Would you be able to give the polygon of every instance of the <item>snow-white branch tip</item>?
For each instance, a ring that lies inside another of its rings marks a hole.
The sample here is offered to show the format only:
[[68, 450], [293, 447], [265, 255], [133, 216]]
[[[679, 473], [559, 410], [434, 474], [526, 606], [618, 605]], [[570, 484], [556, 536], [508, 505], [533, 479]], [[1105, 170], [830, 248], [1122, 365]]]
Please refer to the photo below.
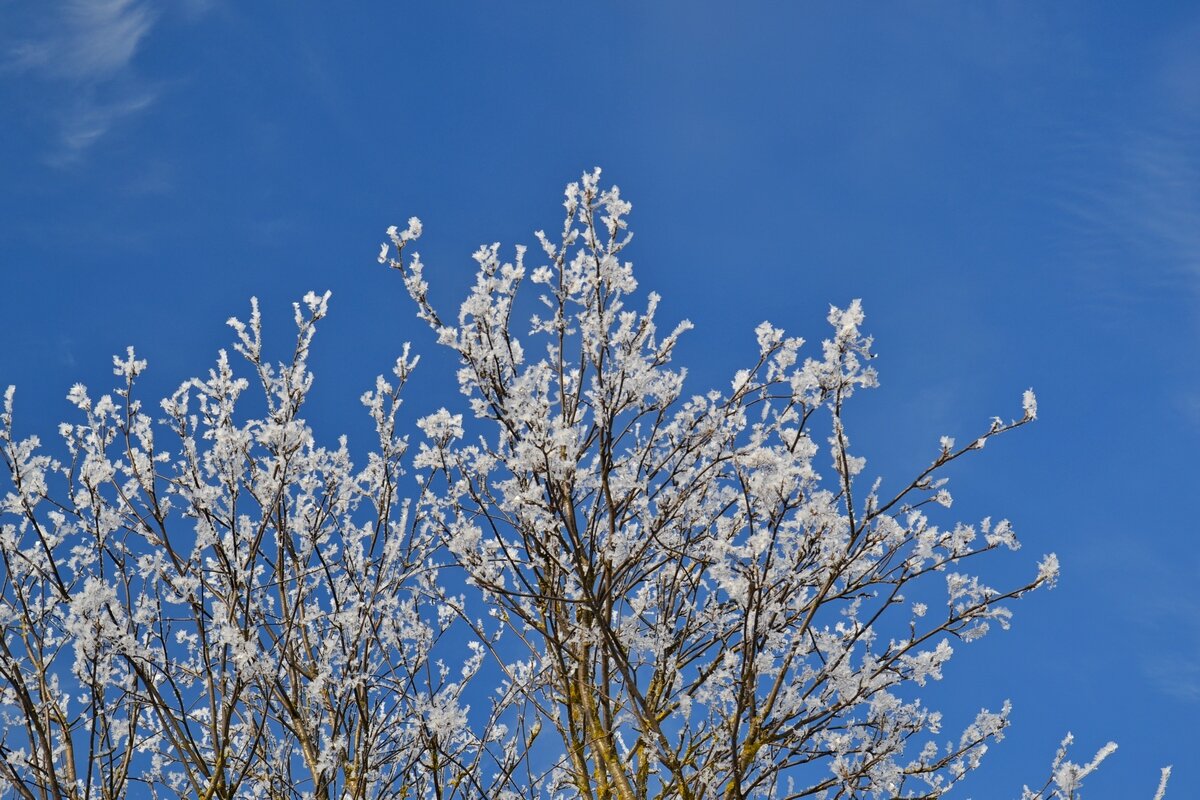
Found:
[[1160, 780], [1155, 794], [1152, 800], [1164, 800], [1168, 783], [1172, 772], [1172, 766], [1169, 765], [1162, 768], [1160, 774]]
[[1035, 420], [1037, 417], [1037, 400], [1034, 392], [1031, 387], [1023, 393], [1022, 403], [1025, 420]]

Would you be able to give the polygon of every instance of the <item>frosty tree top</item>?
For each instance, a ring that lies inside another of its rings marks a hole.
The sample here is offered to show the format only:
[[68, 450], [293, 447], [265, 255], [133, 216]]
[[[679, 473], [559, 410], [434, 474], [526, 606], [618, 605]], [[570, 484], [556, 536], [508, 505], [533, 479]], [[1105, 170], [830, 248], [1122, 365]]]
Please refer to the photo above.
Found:
[[[321, 447], [300, 412], [313, 380], [306, 359], [329, 296], [310, 293], [294, 308], [298, 335], [290, 359], [275, 366], [264, 358], [257, 304], [246, 322], [230, 319], [249, 377], [242, 377], [223, 351], [207, 378], [185, 381], [152, 418], [136, 394], [144, 364], [132, 351], [114, 360], [120, 387], [96, 400], [82, 385], [69, 393], [80, 419], [60, 426], [66, 457], [54, 458], [14, 432], [12, 389], [6, 394], [0, 441], [12, 483], [3, 504], [0, 683], [7, 733], [0, 745], [0, 779], [19, 797], [117, 798], [130, 793], [211, 798], [370, 797], [636, 799], [938, 797], [967, 777], [1008, 724], [1008, 707], [979, 711], [963, 731], [942, 731], [941, 715], [920, 701], [920, 687], [940, 678], [957, 645], [1009, 624], [1008, 602], [1057, 578], [1056, 556], [1044, 555], [1018, 585], [994, 588], [979, 574], [990, 551], [1019, 547], [1008, 521], [948, 521], [945, 466], [1037, 417], [1031, 390], [1017, 420], [994, 419], [964, 446], [942, 436], [925, 468], [890, 494], [866, 479], [842, 412], [855, 393], [877, 383], [860, 303], [828, 313], [833, 332], [817, 349], [765, 322], [756, 329], [757, 353], [724, 389], [692, 394], [671, 358], [686, 321], [663, 336], [655, 325], [656, 294], [635, 308], [633, 267], [623, 258], [629, 202], [600, 186], [598, 169], [567, 189], [562, 232], [538, 236], [545, 262], [529, 271], [523, 247], [506, 264], [497, 245], [478, 249], [476, 285], [450, 321], [431, 304], [420, 258], [409, 249], [422, 230], [415, 217], [380, 250], [443, 347], [453, 351], [470, 416], [444, 408], [415, 422], [422, 436], [413, 456], [396, 426], [401, 390], [417, 362], [406, 345], [389, 378], [362, 396], [378, 435], [364, 466], [353, 465], [347, 443]], [[1082, 767], [1066, 760], [1065, 743], [1044, 786], [1024, 798], [1069, 798], [1112, 747]], [[518, 291], [527, 280], [545, 308], [527, 322], [515, 318]], [[248, 418], [239, 404], [253, 382], [262, 392], [258, 415]]]

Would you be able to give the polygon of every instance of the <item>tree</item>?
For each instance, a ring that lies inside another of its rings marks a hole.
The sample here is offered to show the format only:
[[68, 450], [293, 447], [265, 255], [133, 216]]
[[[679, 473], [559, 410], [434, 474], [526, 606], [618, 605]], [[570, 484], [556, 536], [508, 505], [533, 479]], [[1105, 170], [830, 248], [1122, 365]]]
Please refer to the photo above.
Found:
[[[1007, 727], [1008, 707], [983, 712], [949, 745], [935, 743], [941, 716], [919, 700], [919, 688], [940, 677], [954, 647], [1009, 622], [1008, 602], [1056, 580], [1057, 559], [1047, 554], [1026, 583], [996, 590], [965, 570], [991, 551], [1019, 546], [1009, 522], [937, 523], [952, 502], [942, 474], [947, 465], [1037, 417], [1034, 393], [1026, 391], [1019, 420], [994, 420], [965, 446], [943, 436], [929, 465], [893, 495], [861, 483], [865, 461], [852, 450], [843, 411], [856, 391], [876, 385], [860, 303], [829, 311], [833, 332], [816, 354], [801, 358], [803, 342], [764, 322], [756, 330], [758, 356], [723, 390], [689, 396], [671, 356], [687, 322], [661, 336], [652, 293], [642, 311], [626, 307], [637, 286], [624, 254], [628, 205], [616, 189], [600, 190], [598, 169], [566, 189], [566, 220], [557, 238], [537, 234], [547, 263], [527, 272], [523, 247], [505, 264], [496, 245], [479, 249], [477, 283], [449, 325], [430, 302], [419, 256], [408, 251], [421, 223], [391, 231], [379, 259], [399, 271], [419, 314], [460, 361], [458, 381], [475, 421], [444, 408], [417, 421], [423, 438], [412, 458], [397, 425], [401, 390], [417, 363], [406, 344], [392, 371], [363, 396], [379, 440], [361, 468], [353, 465], [347, 440], [321, 447], [300, 412], [313, 380], [306, 358], [329, 297], [309, 293], [294, 309], [298, 335], [290, 360], [274, 366], [264, 358], [257, 303], [246, 322], [230, 319], [250, 377], [240, 377], [224, 351], [206, 378], [188, 380], [164, 401], [157, 424], [136, 393], [145, 364], [132, 350], [114, 360], [118, 389], [95, 400], [81, 384], [68, 394], [81, 419], [60, 426], [66, 457], [55, 458], [14, 432], [12, 388], [5, 395], [0, 444], [12, 483], [3, 501], [0, 669], [0, 781], [21, 798], [113, 798], [127, 796], [529, 798], [939, 797], [967, 776]], [[1066, 741], [1044, 786], [1024, 798], [1070, 797], [1108, 751], [1082, 766], [1066, 761]], [[514, 312], [526, 277], [546, 307], [522, 342]], [[251, 381], [261, 390], [258, 413], [243, 411]]]

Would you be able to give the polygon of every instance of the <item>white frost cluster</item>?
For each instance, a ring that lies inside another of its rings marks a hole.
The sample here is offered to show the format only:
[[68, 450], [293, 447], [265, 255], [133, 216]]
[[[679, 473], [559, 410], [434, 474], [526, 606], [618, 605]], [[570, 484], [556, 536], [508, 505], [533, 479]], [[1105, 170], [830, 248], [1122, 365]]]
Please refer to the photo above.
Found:
[[1037, 402], [1036, 397], [1032, 389], [1027, 389], [1023, 394], [1022, 403], [1025, 419], [1032, 420], [1037, 418]]
[[460, 414], [452, 414], [443, 407], [433, 414], [429, 415], [418, 420], [417, 425], [428, 438], [440, 444], [444, 444], [454, 439], [461, 438], [463, 434], [462, 422], [464, 417]]

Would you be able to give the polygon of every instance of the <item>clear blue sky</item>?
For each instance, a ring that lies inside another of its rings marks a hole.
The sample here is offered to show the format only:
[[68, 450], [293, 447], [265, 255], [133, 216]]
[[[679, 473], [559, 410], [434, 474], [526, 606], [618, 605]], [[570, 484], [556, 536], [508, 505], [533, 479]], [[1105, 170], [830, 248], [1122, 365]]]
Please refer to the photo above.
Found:
[[1160, 765], [1175, 763], [1172, 798], [1200, 798], [1200, 560], [1196, 518], [1200, 400], [1200, 9], [1193, 3], [988, 3], [846, 4], [665, 2], [345, 4], [0, 0], [0, 385], [17, 383], [18, 427], [51, 434], [73, 381], [107, 387], [112, 354], [133, 343], [150, 361], [149, 385], [162, 393], [205, 368], [231, 335], [222, 323], [257, 294], [281, 356], [289, 341], [289, 303], [310, 289], [333, 290], [332, 316], [318, 337], [312, 419], [321, 436], [366, 436], [358, 396], [409, 340], [427, 357], [408, 397], [414, 416], [452, 400], [449, 368], [413, 315], [397, 279], [374, 262], [385, 227], [416, 213], [426, 222], [421, 249], [437, 299], [449, 306], [473, 274], [469, 255], [480, 242], [533, 243], [532, 230], [558, 226], [562, 185], [597, 163], [633, 202], [634, 260], [643, 286], [663, 293], [663, 322], [688, 316], [697, 326], [680, 353], [696, 390], [720, 384], [755, 350], [752, 329], [763, 318], [817, 341], [828, 304], [863, 298], [883, 386], [858, 403], [856, 440], [874, 471], [897, 480], [932, 458], [938, 435], [972, 436], [991, 415], [1019, 416], [1022, 389], [1037, 389], [1041, 420], [984, 452], [955, 475], [956, 512], [1012, 518], [1026, 548], [998, 567], [1030, 571], [1042, 552], [1057, 551], [1065, 570], [1059, 588], [1018, 603], [1013, 630], [961, 649], [936, 693], [964, 716], [1012, 697], [1015, 726], [967, 792], [980, 799], [1016, 797], [1023, 782], [1040, 781], [1062, 733], [1076, 731], [1081, 760], [1110, 738], [1122, 745], [1086, 790], [1088, 800], [1150, 798]]

